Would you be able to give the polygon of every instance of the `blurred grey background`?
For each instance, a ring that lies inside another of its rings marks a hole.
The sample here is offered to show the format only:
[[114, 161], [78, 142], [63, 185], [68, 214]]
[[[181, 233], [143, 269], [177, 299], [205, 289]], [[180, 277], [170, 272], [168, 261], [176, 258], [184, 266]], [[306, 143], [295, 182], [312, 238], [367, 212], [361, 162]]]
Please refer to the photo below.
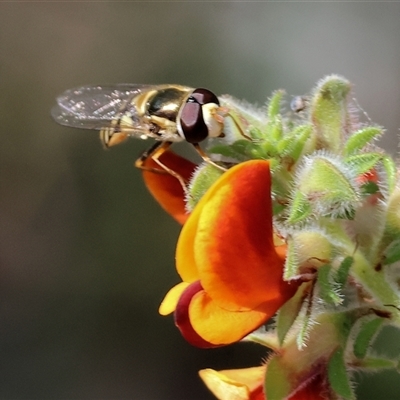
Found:
[[[178, 83], [195, 87], [208, 87], [218, 94], [226, 93], [262, 104], [274, 89], [283, 88], [291, 95], [307, 93], [317, 80], [330, 73], [342, 74], [353, 82], [355, 96], [373, 121], [386, 127], [387, 133], [382, 144], [397, 153], [400, 112], [400, 4], [396, 2], [32, 2], [0, 2], [0, 80], [1, 160], [0, 188], [0, 399], [141, 399], [148, 400], [213, 399], [197, 377], [197, 370], [206, 367], [219, 369], [257, 365], [265, 355], [263, 348], [242, 344], [215, 350], [198, 350], [185, 343], [170, 318], [159, 317], [157, 308], [166, 291], [178, 281], [174, 268], [174, 249], [180, 228], [149, 196], [132, 161], [151, 143], [133, 140], [107, 152], [102, 150], [96, 133], [58, 126], [51, 119], [49, 113], [56, 95], [68, 88], [91, 83]], [[359, 399], [400, 399], [400, 378], [393, 372], [372, 376], [357, 375]], [[400, 350], [399, 339], [387, 336], [390, 353]]]

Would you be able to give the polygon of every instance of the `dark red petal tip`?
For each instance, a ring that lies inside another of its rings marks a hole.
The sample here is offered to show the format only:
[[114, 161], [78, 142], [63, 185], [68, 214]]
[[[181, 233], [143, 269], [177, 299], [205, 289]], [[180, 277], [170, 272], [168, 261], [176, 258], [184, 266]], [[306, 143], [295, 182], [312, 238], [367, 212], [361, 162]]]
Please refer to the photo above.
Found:
[[189, 311], [189, 307], [193, 296], [203, 290], [200, 281], [196, 281], [191, 284], [187, 288], [182, 294], [179, 300], [174, 314], [176, 327], [178, 327], [186, 341], [195, 346], [201, 348], [213, 348], [219, 346], [208, 342], [198, 335], [196, 331], [194, 330], [190, 321]]

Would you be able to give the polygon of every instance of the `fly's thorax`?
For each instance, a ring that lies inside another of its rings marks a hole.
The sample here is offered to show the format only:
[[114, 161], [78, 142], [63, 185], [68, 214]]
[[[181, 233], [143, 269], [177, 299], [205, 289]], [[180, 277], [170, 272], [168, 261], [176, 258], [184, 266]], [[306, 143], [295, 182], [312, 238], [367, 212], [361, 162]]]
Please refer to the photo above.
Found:
[[100, 136], [104, 146], [109, 147], [118, 144], [123, 141], [129, 136], [143, 139], [148, 138], [152, 138], [163, 141], [170, 141], [175, 142], [183, 140], [177, 132], [176, 122], [178, 113], [183, 103], [192, 89], [184, 86], [176, 85], [158, 85], [141, 91], [128, 100], [121, 109], [118, 118], [113, 119], [111, 128], [103, 129]]
[[178, 133], [176, 123], [180, 109], [185, 100], [192, 89], [184, 86], [176, 85], [160, 85], [151, 90], [147, 91], [136, 96], [133, 100], [140, 118], [144, 124], [149, 136], [160, 140], [177, 141], [183, 140]]
[[144, 91], [133, 98], [132, 101], [136, 108], [139, 116], [149, 115], [153, 115], [171, 120], [176, 120], [180, 107], [185, 100], [192, 89], [181, 85], [158, 85], [149, 90]]

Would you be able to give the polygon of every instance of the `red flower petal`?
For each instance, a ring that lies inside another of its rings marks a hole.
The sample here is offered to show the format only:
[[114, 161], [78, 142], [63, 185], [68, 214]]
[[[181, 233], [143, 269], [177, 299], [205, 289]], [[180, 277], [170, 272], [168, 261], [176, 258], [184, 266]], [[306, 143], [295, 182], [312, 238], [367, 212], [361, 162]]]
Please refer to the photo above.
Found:
[[271, 184], [269, 165], [267, 161], [256, 160], [246, 162], [234, 167], [224, 174], [206, 193], [195, 208], [182, 230], [178, 243], [176, 257], [178, 271], [185, 282], [200, 281], [203, 288], [191, 293], [184, 301], [179, 300], [177, 308], [178, 315], [184, 315], [185, 324], [177, 323], [185, 337], [193, 344], [192, 331], [210, 344], [221, 345], [238, 341], [264, 323], [294, 294], [298, 285], [284, 282], [282, 277], [283, 273], [284, 258], [281, 250], [277, 252], [273, 243], [272, 209], [270, 188]]
[[270, 188], [271, 182], [268, 161], [255, 160], [240, 164], [226, 172], [208, 191], [198, 204], [182, 230], [177, 247], [177, 269], [183, 280], [189, 282], [200, 279], [205, 290], [223, 308], [235, 310], [249, 310], [267, 302], [282, 302], [282, 298], [289, 299], [296, 289], [297, 285], [290, 285], [282, 280], [284, 258], [275, 251], [272, 233], [272, 212]]
[[[189, 216], [185, 208], [185, 195], [182, 186], [176, 178], [167, 173], [159, 173], [143, 170], [143, 176], [146, 186], [153, 196], [162, 207], [166, 211], [176, 220], [182, 224], [186, 221]], [[161, 155], [160, 160], [163, 164], [183, 177], [185, 181], [189, 180], [196, 167], [195, 164], [176, 154], [171, 151], [167, 151]], [[149, 157], [145, 162], [144, 167], [160, 169], [160, 166]]]
[[237, 311], [251, 310], [263, 304], [263, 310], [269, 312], [272, 316], [283, 302], [292, 296], [296, 287], [288, 284], [282, 280], [284, 260], [276, 253], [273, 240], [271, 182], [269, 162], [256, 160], [244, 163], [228, 171], [218, 182], [218, 189], [204, 206], [198, 224], [194, 253], [200, 279], [205, 290], [220, 307]]

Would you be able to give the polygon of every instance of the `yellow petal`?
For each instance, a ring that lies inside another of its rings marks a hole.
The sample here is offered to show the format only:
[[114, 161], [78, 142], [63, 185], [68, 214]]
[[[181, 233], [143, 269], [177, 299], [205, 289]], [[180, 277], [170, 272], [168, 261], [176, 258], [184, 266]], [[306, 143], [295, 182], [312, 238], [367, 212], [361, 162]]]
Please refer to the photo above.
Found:
[[206, 369], [199, 371], [199, 375], [211, 392], [220, 400], [251, 400], [251, 393], [262, 385], [265, 373], [265, 366], [260, 367], [257, 367], [233, 370], [227, 370], [217, 371], [210, 369]]
[[166, 315], [170, 314], [175, 311], [175, 309], [180, 297], [183, 292], [189, 285], [190, 284], [186, 282], [182, 282], [173, 287], [169, 291], [164, 298], [159, 308], [159, 313], [162, 315]]
[[267, 314], [263, 309], [257, 310], [252, 310], [241, 312], [234, 312], [226, 310], [218, 306], [203, 289], [195, 294], [191, 300], [188, 311], [191, 326], [197, 334], [207, 342], [216, 345], [224, 345], [237, 342], [260, 326], [277, 311], [278, 305], [271, 312], [269, 303]]

